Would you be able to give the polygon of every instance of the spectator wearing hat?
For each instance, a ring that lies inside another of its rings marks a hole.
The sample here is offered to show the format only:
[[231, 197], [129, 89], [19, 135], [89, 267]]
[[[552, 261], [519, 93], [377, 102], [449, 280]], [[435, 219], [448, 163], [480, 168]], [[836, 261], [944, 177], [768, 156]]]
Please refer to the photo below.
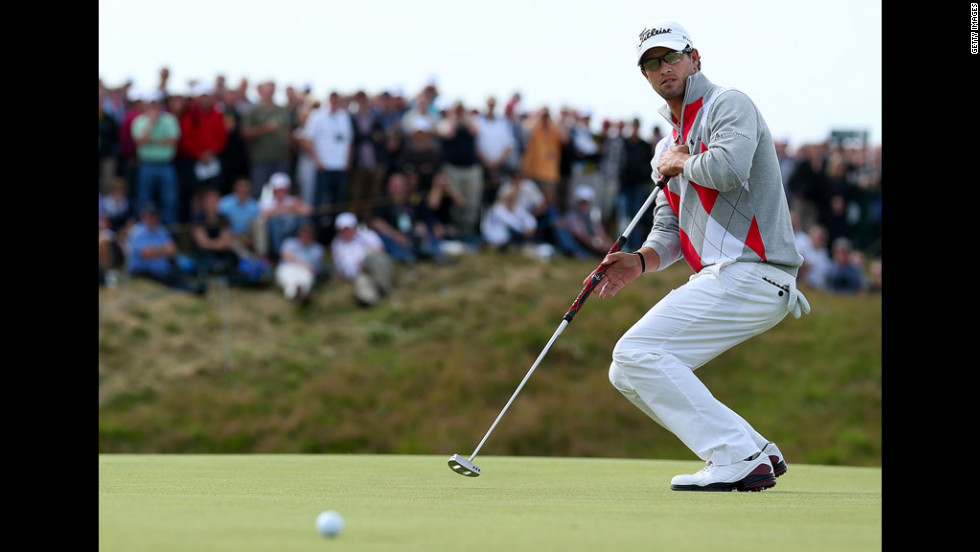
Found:
[[137, 197], [137, 208], [141, 210], [148, 205], [159, 200], [161, 221], [165, 224], [172, 224], [178, 221], [179, 196], [177, 171], [174, 163], [178, 141], [181, 134], [178, 118], [163, 109], [161, 93], [153, 90], [144, 96], [145, 110], [134, 118], [132, 125], [132, 135], [136, 150], [136, 156], [139, 166], [136, 179]]
[[192, 282], [177, 265], [178, 251], [176, 244], [167, 228], [161, 224], [161, 215], [154, 205], [147, 204], [141, 210], [140, 219], [128, 233], [126, 257], [130, 276], [151, 279], [173, 289], [199, 294], [206, 293], [206, 281]]
[[344, 212], [339, 215], [335, 221], [336, 234], [331, 243], [333, 263], [336, 274], [346, 281], [353, 283], [354, 295], [358, 304], [368, 307], [374, 305], [380, 298], [388, 295], [392, 287], [392, 260], [386, 252], [380, 236], [372, 229], [359, 225], [356, 215], [350, 212]]
[[267, 234], [258, 240], [261, 248], [258, 253], [273, 260], [278, 260], [280, 253], [280, 248], [284, 240], [289, 237], [294, 236], [301, 223], [308, 219], [313, 213], [314, 208], [290, 191], [291, 180], [287, 173], [280, 172], [272, 174], [269, 183], [271, 190], [271, 195], [265, 195], [259, 200], [260, 224]]
[[316, 227], [312, 222], [307, 220], [299, 225], [296, 236], [292, 236], [285, 239], [282, 244], [280, 258], [275, 271], [275, 278], [277, 283], [283, 290], [285, 297], [300, 305], [308, 304], [312, 290], [317, 283], [322, 281], [328, 274], [324, 263], [325, 249], [316, 239]]
[[[613, 243], [605, 230], [598, 212], [594, 204], [596, 195], [594, 190], [588, 185], [578, 185], [572, 195], [572, 205], [564, 217], [566, 226], [574, 241], [579, 247], [590, 255], [601, 258], [607, 254]], [[574, 250], [571, 254], [581, 257], [580, 251]]]

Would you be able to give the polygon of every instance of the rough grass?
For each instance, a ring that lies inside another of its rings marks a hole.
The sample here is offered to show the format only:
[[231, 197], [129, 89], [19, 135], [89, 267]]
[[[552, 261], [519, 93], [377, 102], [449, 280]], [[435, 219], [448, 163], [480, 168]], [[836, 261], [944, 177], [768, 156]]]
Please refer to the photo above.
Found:
[[[99, 452], [468, 454], [475, 447], [547, 343], [597, 262], [557, 259], [545, 264], [518, 254], [483, 253], [462, 257], [457, 265], [398, 267], [394, 295], [373, 309], [357, 308], [348, 284], [329, 280], [304, 310], [288, 302], [277, 289], [212, 288], [206, 298], [162, 293], [155, 283], [134, 280], [117, 289], [100, 289], [99, 338]], [[730, 350], [698, 371], [713, 393], [777, 442], [787, 457], [795, 462], [865, 466], [881, 466], [882, 297], [844, 297], [809, 291], [813, 313], [798, 320], [789, 316], [771, 331]], [[606, 372], [614, 342], [650, 305], [690, 276], [683, 263], [644, 277], [611, 300], [591, 297], [551, 348], [480, 454], [688, 459], [692, 456], [677, 439], [649, 420], [609, 385]]]

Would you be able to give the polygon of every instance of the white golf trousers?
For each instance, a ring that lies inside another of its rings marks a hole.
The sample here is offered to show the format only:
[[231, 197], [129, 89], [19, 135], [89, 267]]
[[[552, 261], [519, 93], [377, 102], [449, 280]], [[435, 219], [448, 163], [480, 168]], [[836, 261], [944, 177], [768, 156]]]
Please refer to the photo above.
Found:
[[730, 262], [704, 268], [683, 285], [671, 291], [642, 317], [623, 335], [614, 348], [609, 374], [612, 385], [649, 417], [673, 433], [701, 459], [721, 466], [738, 462], [761, 450], [767, 440], [739, 415], [715, 398], [693, 371], [730, 348], [773, 327], [786, 316], [789, 290], [795, 290], [795, 279], [787, 273], [764, 263], [752, 262]]

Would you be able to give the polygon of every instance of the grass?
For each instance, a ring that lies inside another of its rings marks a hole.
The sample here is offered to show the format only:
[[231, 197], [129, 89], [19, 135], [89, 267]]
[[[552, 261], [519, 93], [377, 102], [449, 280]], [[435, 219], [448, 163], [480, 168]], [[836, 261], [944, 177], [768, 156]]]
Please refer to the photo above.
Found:
[[[546, 344], [597, 262], [557, 259], [545, 264], [518, 254], [484, 253], [462, 257], [458, 265], [398, 267], [394, 295], [373, 309], [357, 308], [347, 283], [327, 281], [306, 310], [289, 303], [277, 289], [212, 288], [207, 297], [163, 293], [153, 282], [133, 281], [119, 288], [99, 290], [99, 453], [342, 454], [429, 455], [470, 454]], [[864, 467], [881, 467], [882, 296], [854, 297], [807, 292], [813, 312], [799, 320], [789, 317], [770, 331], [727, 352], [697, 371], [713, 393], [777, 443], [792, 463]], [[613, 299], [590, 298], [547, 355], [482, 450], [481, 455], [684, 460], [694, 457], [677, 439], [649, 420], [609, 385], [607, 374], [610, 353], [618, 337], [659, 298], [688, 279], [690, 270], [681, 263], [633, 283]]]
[[[700, 469], [696, 461], [484, 456], [476, 459], [484, 474], [472, 479], [452, 473], [446, 463], [448, 455], [148, 455], [100, 454], [99, 459], [99, 550], [105, 552], [160, 551], [219, 552], [344, 550], [348, 552], [396, 551], [523, 551], [560, 550], [567, 552], [634, 549], [756, 551], [760, 545], [788, 552], [873, 551], [882, 549], [882, 469], [878, 468], [792, 464], [773, 489], [756, 493], [702, 493], [669, 491], [670, 476]], [[315, 528], [316, 515], [330, 508], [344, 516], [345, 530], [335, 539], [320, 537]]]

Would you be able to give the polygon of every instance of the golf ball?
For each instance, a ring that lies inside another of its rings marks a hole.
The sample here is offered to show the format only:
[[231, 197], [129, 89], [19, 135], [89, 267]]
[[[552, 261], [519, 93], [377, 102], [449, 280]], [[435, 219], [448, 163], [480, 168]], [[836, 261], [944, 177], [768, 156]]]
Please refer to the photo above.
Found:
[[326, 537], [335, 537], [339, 535], [343, 529], [344, 525], [343, 519], [337, 511], [327, 510], [319, 514], [316, 521], [316, 526], [319, 533]]

